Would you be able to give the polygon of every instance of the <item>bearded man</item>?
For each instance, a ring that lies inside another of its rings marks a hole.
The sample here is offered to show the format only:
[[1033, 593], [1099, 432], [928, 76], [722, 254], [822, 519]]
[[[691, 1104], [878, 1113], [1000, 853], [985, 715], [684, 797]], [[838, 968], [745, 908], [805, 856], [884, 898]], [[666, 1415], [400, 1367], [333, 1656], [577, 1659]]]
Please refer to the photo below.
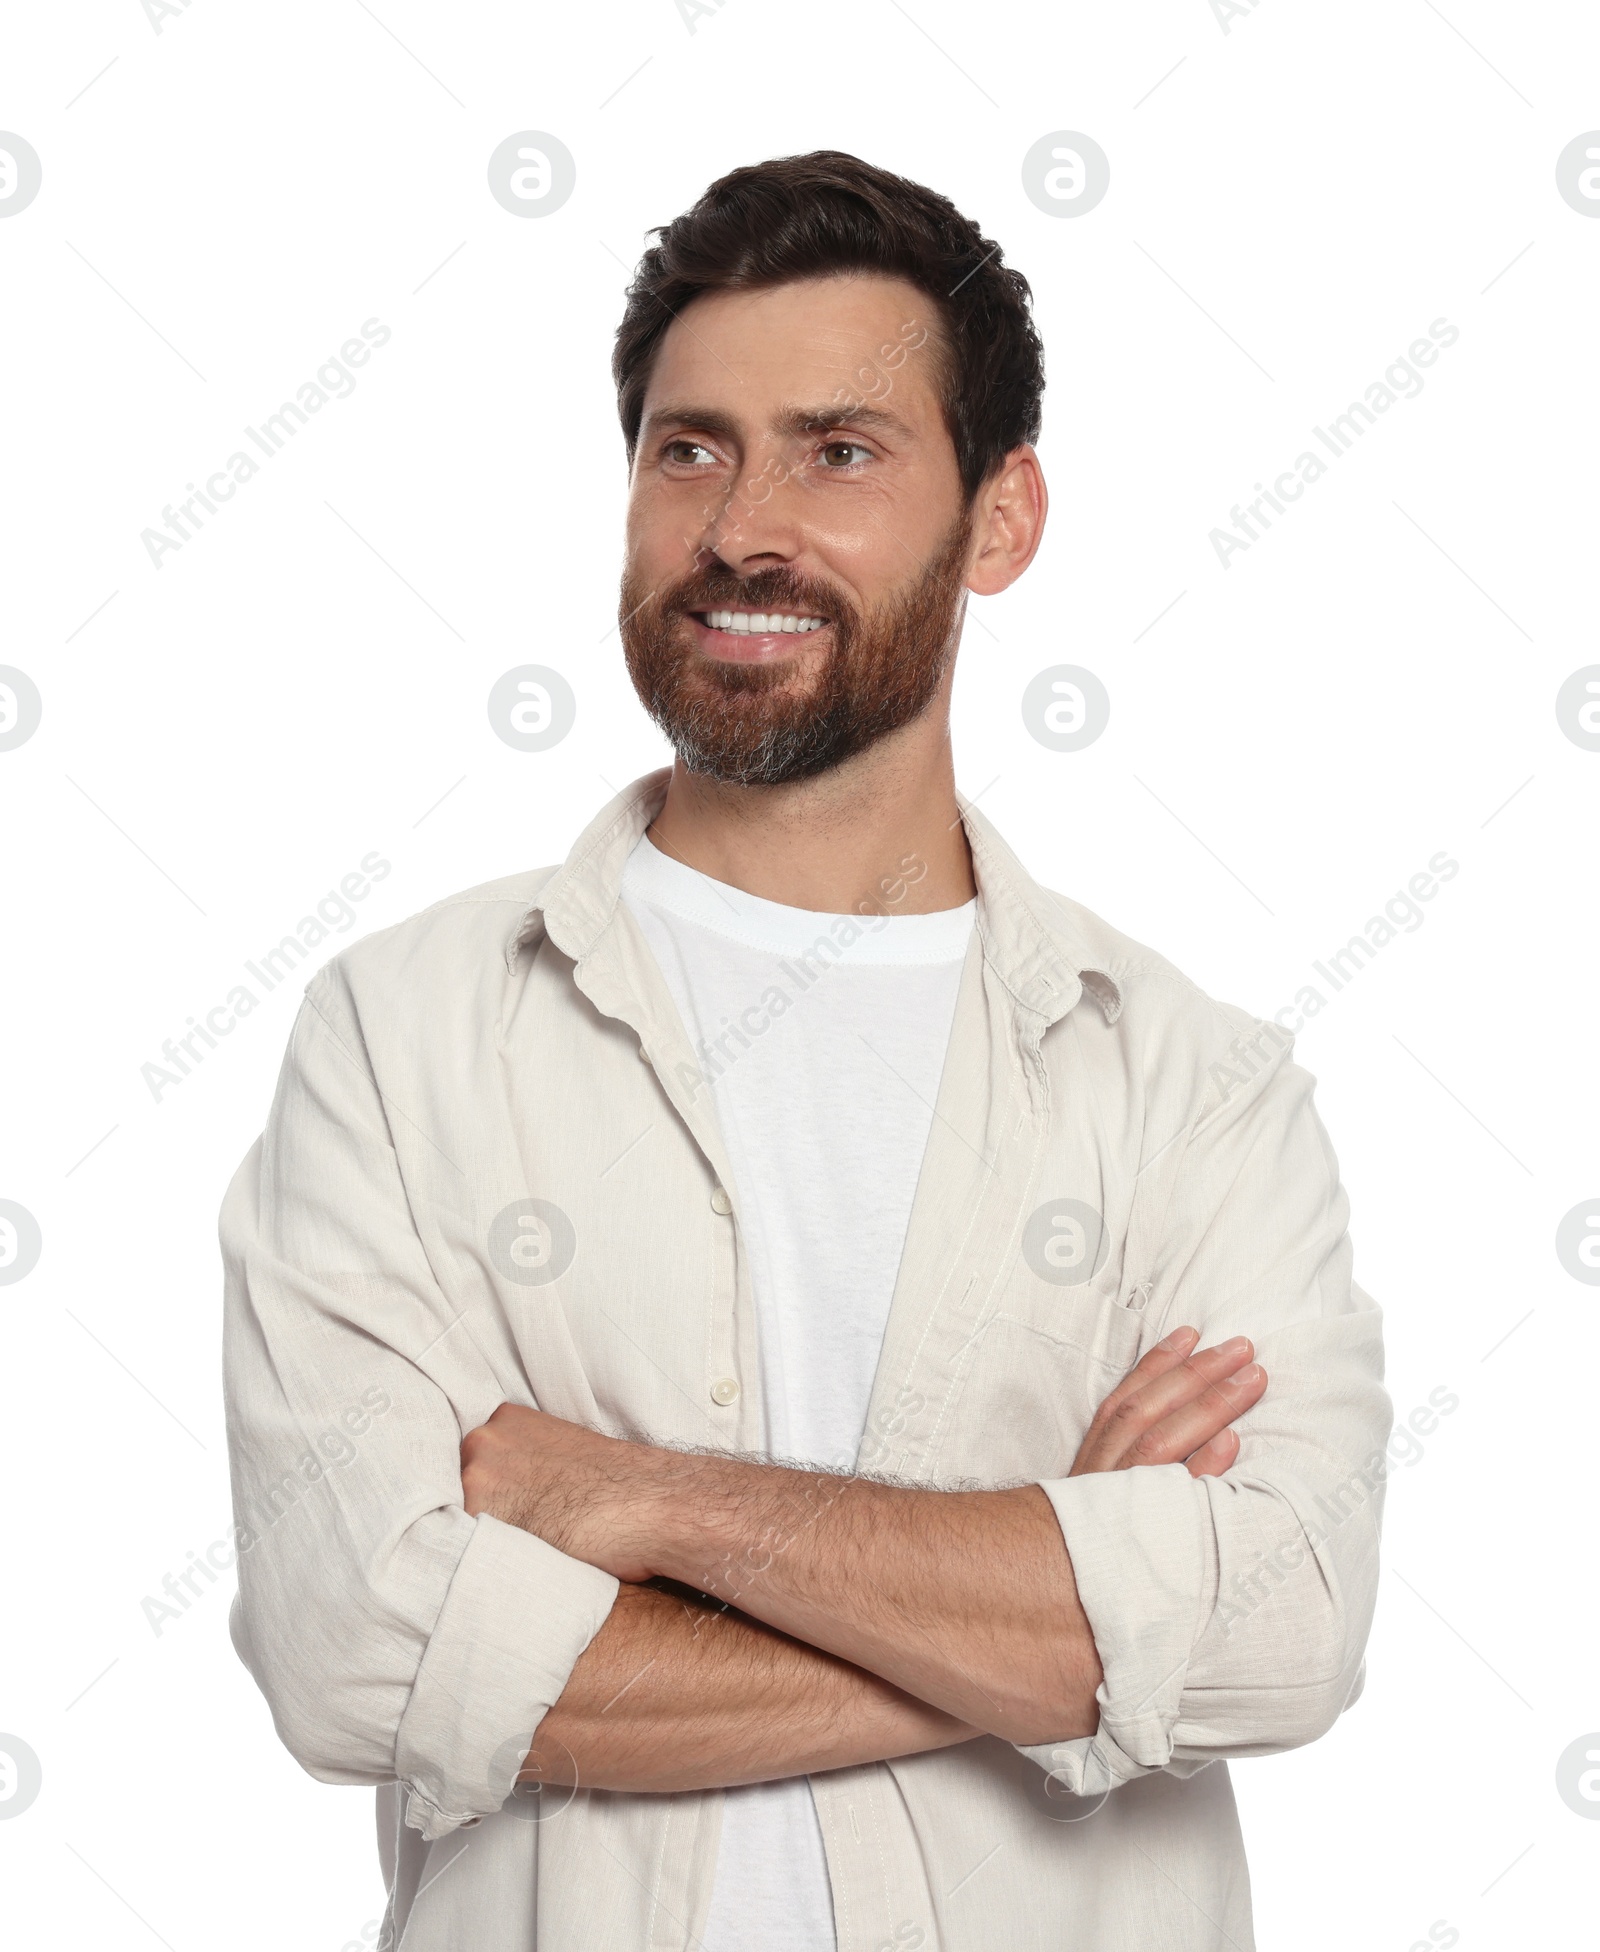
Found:
[[235, 1176], [224, 1210], [226, 1387], [241, 1557], [233, 1636], [294, 1756], [323, 1782], [374, 1785], [389, 1908], [379, 1945], [411, 1952], [865, 1952], [924, 1946], [955, 1952], [1239, 1952], [1252, 1944], [1248, 1880], [1227, 1762], [1314, 1741], [1359, 1693], [1376, 1584], [1387, 1404], [1377, 1308], [1352, 1282], [1347, 1198], [1288, 1036], [1204, 995], [1166, 960], [1032, 879], [954, 782], [949, 699], [967, 595], [1001, 592], [1033, 562], [1047, 512], [1037, 442], [1044, 371], [1025, 280], [942, 195], [830, 151], [735, 170], [656, 237], [630, 289], [613, 361], [631, 478], [619, 628], [632, 682], [677, 755], [598, 814], [561, 865], [490, 882], [345, 949], [309, 983], [266, 1131]]

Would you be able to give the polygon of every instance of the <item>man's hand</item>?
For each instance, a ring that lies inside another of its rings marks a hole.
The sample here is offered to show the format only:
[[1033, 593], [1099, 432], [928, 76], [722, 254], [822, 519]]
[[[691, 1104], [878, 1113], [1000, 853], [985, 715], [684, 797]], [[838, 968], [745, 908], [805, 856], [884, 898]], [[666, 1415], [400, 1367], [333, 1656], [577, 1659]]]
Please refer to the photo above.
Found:
[[1247, 1337], [1236, 1337], [1214, 1348], [1191, 1353], [1200, 1339], [1200, 1330], [1184, 1325], [1151, 1349], [1101, 1403], [1068, 1476], [1184, 1460], [1192, 1476], [1222, 1475], [1236, 1459], [1240, 1441], [1231, 1423], [1260, 1400], [1267, 1386], [1266, 1372], [1253, 1362], [1253, 1346]]
[[688, 1461], [682, 1454], [647, 1444], [618, 1440], [531, 1408], [503, 1403], [485, 1424], [469, 1432], [461, 1447], [464, 1504], [468, 1515], [488, 1514], [536, 1535], [561, 1550], [628, 1582], [644, 1582], [665, 1570], [653, 1557], [653, 1515], [664, 1516], [675, 1473]]

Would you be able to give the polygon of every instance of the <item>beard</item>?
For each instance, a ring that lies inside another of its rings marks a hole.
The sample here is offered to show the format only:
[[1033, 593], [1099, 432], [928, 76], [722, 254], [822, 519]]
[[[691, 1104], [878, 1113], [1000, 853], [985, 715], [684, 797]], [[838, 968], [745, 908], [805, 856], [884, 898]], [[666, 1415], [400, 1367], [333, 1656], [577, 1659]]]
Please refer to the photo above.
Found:
[[[866, 613], [835, 588], [782, 566], [742, 578], [717, 559], [662, 592], [654, 593], [630, 570], [624, 574], [619, 625], [628, 671], [639, 697], [688, 771], [730, 784], [775, 786], [825, 773], [920, 716], [938, 691], [955, 652], [955, 624], [964, 589], [963, 568], [972, 524], [965, 508], [931, 560], [912, 582]], [[820, 671], [807, 683], [798, 678], [794, 659], [755, 664], [710, 659], [690, 639], [690, 613], [719, 609], [778, 610], [826, 617], [832, 629], [832, 645]]]

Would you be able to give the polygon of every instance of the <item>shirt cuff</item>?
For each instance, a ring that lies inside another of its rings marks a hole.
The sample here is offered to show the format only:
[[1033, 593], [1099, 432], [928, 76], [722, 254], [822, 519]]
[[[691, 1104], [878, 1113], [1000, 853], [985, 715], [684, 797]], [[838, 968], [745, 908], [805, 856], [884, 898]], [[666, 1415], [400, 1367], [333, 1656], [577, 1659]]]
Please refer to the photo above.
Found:
[[430, 1842], [501, 1808], [541, 1719], [563, 1690], [574, 1665], [609, 1613], [620, 1583], [614, 1577], [564, 1553], [536, 1536], [484, 1514], [479, 1516], [438, 1615], [397, 1733], [395, 1771], [407, 1794], [405, 1822]]
[[1204, 1544], [1212, 1522], [1206, 1489], [1181, 1463], [1090, 1474], [1040, 1482], [1061, 1525], [1083, 1609], [1091, 1629], [1104, 1676], [1096, 1695], [1100, 1723], [1093, 1737], [1018, 1747], [1074, 1796], [1101, 1795], [1130, 1779], [1165, 1768], [1180, 1774], [1193, 1772], [1173, 1762], [1173, 1735], [1192, 1650], [1200, 1629], [1207, 1571]]

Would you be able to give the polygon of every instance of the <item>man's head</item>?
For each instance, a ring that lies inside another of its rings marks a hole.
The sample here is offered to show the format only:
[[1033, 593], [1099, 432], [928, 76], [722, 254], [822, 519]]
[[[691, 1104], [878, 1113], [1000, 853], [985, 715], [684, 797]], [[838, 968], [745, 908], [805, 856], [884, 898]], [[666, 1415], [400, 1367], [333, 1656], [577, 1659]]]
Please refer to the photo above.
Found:
[[968, 588], [988, 594], [1015, 580], [1036, 548], [1045, 502], [1035, 456], [1044, 374], [1025, 281], [944, 197], [838, 152], [823, 152], [741, 169], [713, 184], [695, 206], [658, 234], [631, 288], [612, 363], [632, 471], [620, 628], [634, 686], [691, 771], [740, 784], [780, 784], [823, 772], [918, 718], [947, 684]]

